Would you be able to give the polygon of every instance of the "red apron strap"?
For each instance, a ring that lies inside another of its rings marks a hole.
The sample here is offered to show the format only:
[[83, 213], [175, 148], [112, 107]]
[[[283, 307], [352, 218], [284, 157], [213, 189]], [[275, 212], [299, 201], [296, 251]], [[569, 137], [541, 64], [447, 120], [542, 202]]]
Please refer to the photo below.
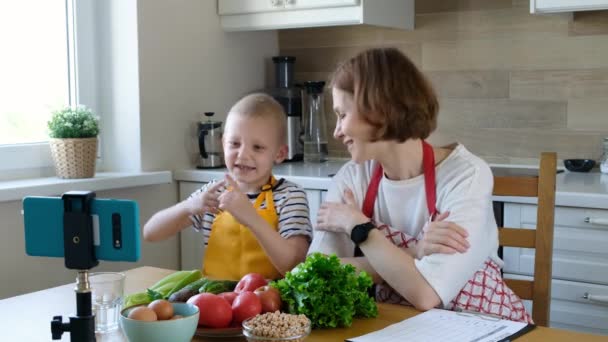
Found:
[[[436, 206], [436, 194], [435, 171], [435, 167], [434, 152], [432, 146], [423, 140], [422, 142], [423, 156], [423, 168], [425, 185], [425, 189], [427, 204], [427, 209], [432, 220], [437, 213]], [[382, 166], [378, 163], [373, 172], [365, 197], [362, 208], [363, 214], [372, 219], [374, 209], [374, 204], [376, 199], [380, 181], [382, 179], [383, 171]]]
[[432, 146], [423, 140], [422, 142], [423, 152], [423, 168], [425, 184], [425, 189], [427, 204], [427, 208], [429, 212], [430, 218], [432, 221], [437, 213], [436, 204], [436, 190], [435, 169], [435, 165], [434, 152]]
[[378, 190], [379, 184], [383, 174], [383, 169], [379, 162], [373, 172], [372, 177], [368, 186], [363, 204], [362, 211], [368, 218], [372, 218], [374, 210], [374, 205]]

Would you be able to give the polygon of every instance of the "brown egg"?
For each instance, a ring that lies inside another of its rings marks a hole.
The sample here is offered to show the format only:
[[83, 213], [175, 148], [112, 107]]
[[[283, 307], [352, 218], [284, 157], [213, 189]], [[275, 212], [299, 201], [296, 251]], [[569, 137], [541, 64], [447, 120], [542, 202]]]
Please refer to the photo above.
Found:
[[167, 320], [173, 317], [174, 311], [172, 304], [166, 300], [158, 299], [148, 304], [148, 308], [152, 309], [156, 314], [159, 320]]
[[170, 319], [170, 320], [174, 320], [179, 319], [184, 317], [181, 315], [175, 315], [171, 318]]
[[145, 321], [156, 321], [157, 319], [157, 315], [154, 310], [151, 309], [145, 306], [140, 306], [142, 307], [137, 307], [130, 311], [128, 317], [128, 318], [136, 320]]

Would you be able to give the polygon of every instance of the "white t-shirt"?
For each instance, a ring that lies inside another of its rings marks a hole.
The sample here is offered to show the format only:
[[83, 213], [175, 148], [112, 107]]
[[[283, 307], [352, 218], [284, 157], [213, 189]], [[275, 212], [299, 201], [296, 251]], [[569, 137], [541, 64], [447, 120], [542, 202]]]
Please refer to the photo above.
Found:
[[[498, 232], [493, 213], [492, 200], [493, 176], [489, 167], [484, 161], [472, 154], [463, 145], [456, 145], [453, 151], [436, 168], [436, 209], [441, 213], [449, 211], [451, 215], [445, 220], [454, 222], [467, 230], [470, 247], [465, 253], [447, 254], [434, 254], [415, 261], [416, 267], [440, 297], [444, 305], [449, 303], [460, 291], [474, 273], [482, 268], [484, 262], [490, 258], [502, 266], [502, 260], [497, 256], [498, 240]], [[377, 224], [385, 224], [410, 236], [418, 238], [429, 217], [426, 201], [424, 174], [410, 179], [397, 181], [382, 177], [374, 207], [374, 219]], [[325, 201], [342, 202], [342, 193], [347, 187], [353, 191], [357, 204], [361, 208], [376, 163], [372, 161], [358, 164], [351, 161], [342, 167], [334, 177]], [[348, 235], [316, 231], [309, 252], [335, 253], [340, 257], [353, 257], [354, 246]]]

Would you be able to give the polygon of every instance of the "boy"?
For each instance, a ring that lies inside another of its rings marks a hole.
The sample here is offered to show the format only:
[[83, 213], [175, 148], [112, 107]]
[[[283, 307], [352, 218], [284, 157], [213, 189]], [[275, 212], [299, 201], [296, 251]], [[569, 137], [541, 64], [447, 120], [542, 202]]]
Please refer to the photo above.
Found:
[[182, 202], [156, 213], [144, 226], [144, 240], [149, 241], [159, 241], [171, 236], [191, 225], [202, 233], [206, 249], [203, 265], [203, 273], [211, 278], [238, 280], [245, 274], [253, 272], [259, 273], [270, 279], [277, 279], [305, 259], [312, 235], [307, 198], [303, 189], [294, 183], [281, 179], [277, 181], [272, 174], [273, 164], [281, 163], [287, 155], [286, 134], [286, 116], [280, 104], [266, 94], [251, 94], [238, 101], [230, 110], [227, 116], [222, 142], [228, 171], [224, 179], [210, 182]]

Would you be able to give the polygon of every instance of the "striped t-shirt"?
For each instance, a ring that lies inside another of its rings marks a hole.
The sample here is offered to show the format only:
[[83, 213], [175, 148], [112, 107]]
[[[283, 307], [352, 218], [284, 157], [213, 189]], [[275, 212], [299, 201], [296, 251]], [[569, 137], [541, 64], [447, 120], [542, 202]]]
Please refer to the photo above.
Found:
[[[306, 194], [302, 187], [284, 179], [278, 180], [273, 189], [274, 206], [278, 217], [278, 232], [284, 239], [297, 235], [303, 235], [312, 241], [312, 228], [309, 216], [309, 209]], [[198, 231], [202, 231], [205, 246], [207, 245], [211, 231], [212, 224], [215, 218], [213, 213], [206, 212], [200, 215], [194, 215], [190, 217], [193, 224], [193, 228]], [[213, 180], [202, 187], [189, 196], [192, 197], [204, 191], [218, 181]], [[252, 203], [254, 203], [259, 194], [246, 194]], [[266, 208], [266, 204], [263, 200], [260, 208]]]

